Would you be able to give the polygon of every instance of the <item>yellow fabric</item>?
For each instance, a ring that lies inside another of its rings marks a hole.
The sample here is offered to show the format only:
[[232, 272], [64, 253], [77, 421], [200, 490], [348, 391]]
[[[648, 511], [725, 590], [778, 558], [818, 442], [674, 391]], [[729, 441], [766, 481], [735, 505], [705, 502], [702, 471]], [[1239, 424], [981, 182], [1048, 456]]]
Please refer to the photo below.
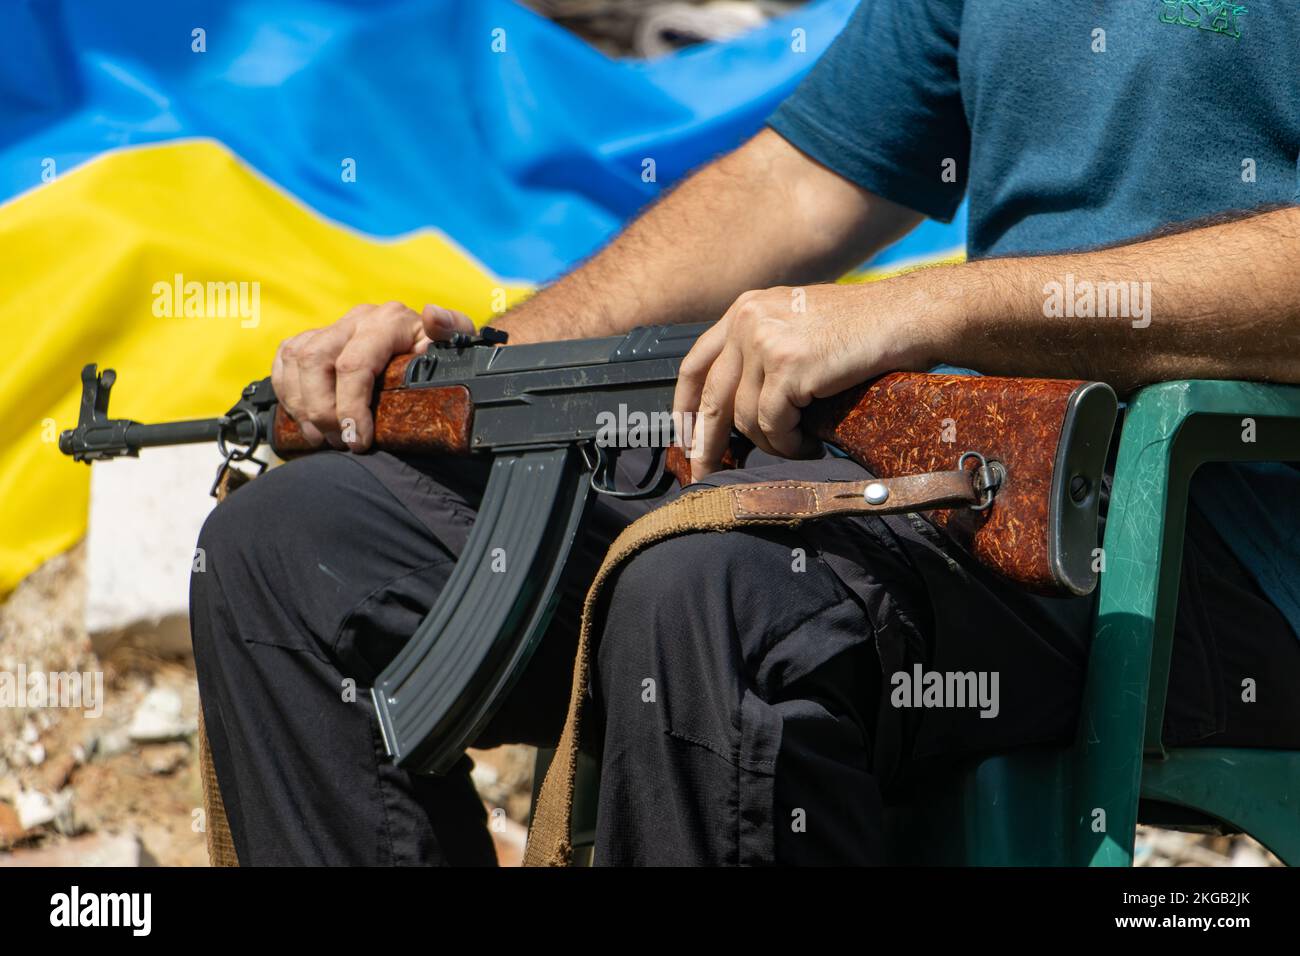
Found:
[[875, 282], [920, 270], [940, 266], [959, 264], [967, 260], [963, 250], [957, 250], [932, 259], [904, 264], [869, 268], [849, 273], [837, 280], [840, 284], [853, 284]]
[[[192, 141], [113, 152], [0, 207], [0, 337], [5, 345], [0, 374], [0, 594], [6, 593], [39, 563], [71, 546], [85, 531], [90, 471], [57, 452], [57, 432], [76, 423], [81, 366], [92, 361], [119, 371], [109, 414], [147, 421], [208, 416], [226, 411], [248, 382], [268, 374], [275, 347], [287, 336], [334, 321], [355, 304], [399, 300], [417, 309], [429, 301], [463, 311], [479, 321], [528, 294], [526, 286], [499, 281], [444, 237], [427, 231], [390, 242], [373, 239], [327, 221], [259, 176], [217, 143]], [[155, 282], [172, 283], [178, 273], [186, 282], [260, 282], [260, 322], [250, 328], [238, 318], [155, 318]]]

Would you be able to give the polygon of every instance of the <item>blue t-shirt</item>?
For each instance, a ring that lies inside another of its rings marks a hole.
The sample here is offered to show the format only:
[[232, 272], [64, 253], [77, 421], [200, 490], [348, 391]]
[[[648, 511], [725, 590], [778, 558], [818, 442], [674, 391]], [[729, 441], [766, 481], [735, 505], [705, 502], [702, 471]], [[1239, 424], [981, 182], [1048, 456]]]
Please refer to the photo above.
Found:
[[[798, 89], [768, 121], [778, 133], [824, 165], [869, 190], [939, 220], [950, 221], [964, 197], [969, 201], [968, 254], [972, 257], [1041, 254], [1134, 240], [1164, 225], [1273, 204], [1300, 204], [1300, 4], [1295, 0], [1098, 0], [1092, 3], [1000, 0], [863, 0], [848, 25]], [[1300, 472], [1283, 465], [1208, 466], [1198, 474], [1198, 505], [1300, 635]], [[1204, 266], [1234, 283], [1230, 261], [1211, 261]]]

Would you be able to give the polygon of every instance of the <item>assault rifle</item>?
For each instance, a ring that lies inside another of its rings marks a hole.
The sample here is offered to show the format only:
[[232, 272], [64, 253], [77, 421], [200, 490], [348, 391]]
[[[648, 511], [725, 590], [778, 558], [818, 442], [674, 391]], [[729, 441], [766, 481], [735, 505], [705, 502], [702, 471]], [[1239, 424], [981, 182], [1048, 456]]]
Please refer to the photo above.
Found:
[[[399, 454], [481, 456], [491, 459], [488, 481], [470, 538], [438, 600], [371, 691], [389, 754], [397, 764], [415, 771], [445, 773], [484, 726], [520, 675], [550, 620], [568, 554], [592, 495], [653, 496], [690, 477], [685, 455], [659, 432], [646, 477], [629, 487], [618, 488], [613, 469], [633, 430], [668, 417], [680, 361], [707, 324], [641, 328], [616, 337], [506, 347], [504, 334], [490, 329], [432, 344], [424, 354], [397, 356], [375, 386], [373, 447]], [[928, 512], [928, 517], [985, 566], [1024, 586], [1048, 593], [1085, 594], [1093, 589], [1100, 481], [1118, 404], [1105, 383], [893, 372], [804, 409], [802, 427], [884, 479], [944, 472], [969, 472], [971, 485], [961, 503]], [[234, 462], [266, 464], [253, 456], [265, 445], [284, 458], [313, 451], [294, 421], [278, 405], [269, 378], [252, 383], [225, 416], [155, 425], [107, 417], [114, 372], [89, 364], [82, 371], [83, 390], [78, 426], [61, 434], [60, 449], [78, 461], [106, 460], [154, 446], [214, 441], [222, 455], [219, 483]], [[498, 548], [508, 556], [504, 570], [487, 573]], [[878, 483], [864, 495], [883, 493]]]

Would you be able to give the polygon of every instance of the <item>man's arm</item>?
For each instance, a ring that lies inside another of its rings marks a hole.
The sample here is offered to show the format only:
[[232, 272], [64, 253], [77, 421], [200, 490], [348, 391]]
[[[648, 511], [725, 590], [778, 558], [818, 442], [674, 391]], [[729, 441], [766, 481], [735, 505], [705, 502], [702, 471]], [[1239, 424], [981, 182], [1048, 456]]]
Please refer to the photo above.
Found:
[[831, 281], [912, 229], [924, 217], [904, 207], [871, 194], [814, 161], [766, 128], [737, 150], [701, 169], [645, 212], [594, 257], [492, 324], [509, 331], [511, 343], [615, 334], [643, 325], [717, 320], [743, 291], [775, 285]]
[[[1300, 383], [1300, 209], [1289, 208], [1112, 248], [1075, 254], [990, 260], [922, 270], [866, 286], [815, 286], [798, 299], [788, 287], [743, 295], [684, 360], [675, 403], [677, 412], [696, 413], [692, 467], [697, 479], [716, 469], [732, 422], [765, 450], [792, 456], [807, 449], [798, 428], [801, 407], [892, 369], [924, 369], [944, 361], [994, 374], [1076, 377], [1107, 381], [1123, 392], [1160, 379], [1200, 377]], [[803, 301], [807, 313], [792, 311], [791, 301]]]
[[[832, 279], [915, 227], [921, 215], [867, 192], [808, 158], [775, 133], [765, 130], [736, 151], [703, 168], [640, 217], [595, 257], [492, 324], [509, 331], [511, 343], [609, 335], [643, 325], [716, 320], [742, 291], [779, 283], [821, 282]], [[369, 408], [374, 381], [394, 355], [419, 349], [456, 331], [473, 331], [473, 323], [463, 314], [429, 305], [420, 314], [398, 302], [359, 306], [329, 327], [306, 331], [280, 344], [272, 368], [275, 393], [309, 442], [360, 451], [370, 445], [373, 429]]]
[[[1052, 374], [1105, 380], [1124, 393], [1151, 382], [1180, 378], [1211, 378], [1300, 383], [1300, 208], [1289, 208], [1098, 251], [1054, 256], [980, 261], [960, 267], [960, 280], [952, 291], [941, 275], [927, 281], [937, 293], [958, 292], [947, 296], [947, 315], [931, 338], [932, 354], [992, 374]], [[1105, 300], [1107, 314], [1087, 316], [1087, 279], [1098, 302]], [[1073, 286], [1075, 306], [1057, 318], [1055, 304]], [[1122, 291], [1129, 292], [1128, 314], [1114, 317], [1110, 290], [1122, 304]]]

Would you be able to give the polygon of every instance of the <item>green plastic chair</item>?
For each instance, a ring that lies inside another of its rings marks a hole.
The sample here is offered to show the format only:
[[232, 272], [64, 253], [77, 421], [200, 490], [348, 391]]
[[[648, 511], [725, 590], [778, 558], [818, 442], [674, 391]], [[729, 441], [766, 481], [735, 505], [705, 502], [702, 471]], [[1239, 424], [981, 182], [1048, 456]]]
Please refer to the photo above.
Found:
[[[1220, 381], [1179, 381], [1148, 387], [1135, 396], [1124, 417], [1104, 539], [1105, 564], [1077, 738], [1072, 748], [1032, 748], [986, 757], [913, 787], [916, 799], [889, 812], [890, 852], [896, 862], [983, 865], [1127, 866], [1133, 863], [1136, 823], [1143, 822], [1183, 829], [1249, 833], [1289, 865], [1300, 863], [1300, 751], [1205, 748], [1166, 749], [1161, 739], [1190, 480], [1196, 468], [1207, 462], [1300, 461], [1300, 388]], [[1243, 418], [1256, 420], [1256, 442], [1242, 442]]]
[[[1210, 748], [1165, 749], [1161, 739], [1190, 480], [1204, 462], [1300, 461], [1300, 387], [1217, 381], [1178, 381], [1147, 387], [1133, 399], [1124, 417], [1104, 539], [1106, 561], [1076, 742], [1071, 747], [1031, 747], [959, 762], [913, 779], [906, 800], [886, 812], [886, 830], [891, 862], [915, 865], [1126, 866], [1132, 863], [1138, 820], [1172, 828], [1249, 834], [1289, 865], [1300, 864], [1300, 751]], [[585, 757], [580, 766], [574, 821], [575, 863], [589, 858], [594, 838], [597, 770]], [[1243, 418], [1255, 419], [1255, 443], [1242, 442]], [[538, 781], [551, 754], [540, 752]]]

